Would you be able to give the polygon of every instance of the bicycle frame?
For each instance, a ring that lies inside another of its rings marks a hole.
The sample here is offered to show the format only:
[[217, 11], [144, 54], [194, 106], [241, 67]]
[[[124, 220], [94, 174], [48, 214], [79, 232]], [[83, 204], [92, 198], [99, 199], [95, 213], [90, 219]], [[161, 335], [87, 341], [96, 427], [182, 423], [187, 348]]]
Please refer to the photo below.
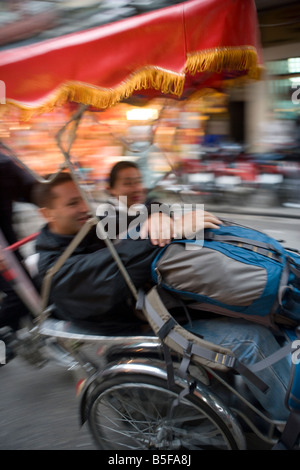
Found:
[[[41, 296], [32, 289], [29, 296], [17, 265], [13, 264], [16, 276], [9, 279], [34, 316], [34, 323], [27, 336], [19, 339], [19, 345], [25, 346], [21, 352], [26, 353], [28, 344], [33, 343], [33, 353], [39, 353], [37, 363], [41, 364], [45, 358], [45, 340], [47, 346], [58, 346], [54, 355], [65, 368], [78, 369], [84, 373], [85, 383], [81, 397], [81, 418], [83, 423], [87, 418], [86, 412], [93, 390], [110, 378], [132, 374], [136, 377], [142, 375], [158, 378], [167, 384], [169, 378], [162, 355], [162, 343], [156, 336], [138, 337], [116, 337], [98, 336], [95, 332], [79, 330], [72, 324], [51, 318], [51, 305], [49, 306], [49, 294], [53, 277], [90, 229], [97, 223], [97, 227], [104, 236], [103, 226], [95, 216], [93, 205], [80, 185], [80, 175], [71, 158], [71, 150], [81, 118], [88, 107], [97, 105], [97, 96], [93, 92], [102, 85], [98, 83], [87, 84], [86, 90], [91, 93], [82, 93], [77, 101], [81, 103], [71, 118], [56, 136], [57, 144], [64, 158], [64, 164], [58, 171], [68, 170], [93, 216], [88, 220], [62, 256], [48, 272], [43, 282]], [[149, 74], [143, 82], [139, 74], [150, 71], [153, 77], [152, 88], [166, 94], [165, 80], [169, 77], [183, 84], [186, 72], [190, 74], [189, 79], [203, 70], [204, 64], [208, 69], [208, 82], [217, 75], [217, 84], [220, 80], [220, 58], [226, 74], [230, 68], [239, 75], [245, 73], [252, 77], [258, 74], [258, 55], [256, 51], [256, 32], [252, 31], [247, 17], [245, 28], [249, 34], [246, 47], [236, 47], [236, 39], [234, 34], [234, 43], [221, 50], [219, 44], [213, 44], [213, 48], [194, 54], [194, 44], [191, 40], [192, 49], [187, 58], [180, 49], [178, 57], [172, 57], [176, 63], [176, 73], [152, 65], [140, 70], [133, 70], [128, 83], [128, 88], [120, 95], [119, 100], [128, 98], [136, 90], [141, 91], [146, 85], [149, 89]], [[270, 420], [258, 409], [245, 399], [222, 377], [222, 373], [206, 366], [197, 364], [196, 369], [203, 371], [198, 379], [195, 389], [198, 401], [207, 406], [232, 434], [238, 448], [245, 448], [245, 441], [241, 427], [236, 419], [235, 412], [247, 420], [238, 410], [231, 411], [209, 387], [209, 383], [202, 382], [204, 376], [212, 377], [249, 407], [265, 424], [269, 428], [266, 436], [253, 424], [251, 429], [268, 442], [273, 442], [273, 437], [277, 423]], [[123, 276], [134, 299], [138, 301], [138, 294], [113, 244], [107, 237], [103, 236], [107, 247]], [[195, 30], [201, 39], [203, 35], [201, 30], [193, 27], [194, 16], [193, 7], [201, 12], [204, 2], [191, 1], [187, 7], [191, 8], [191, 39], [195, 37]], [[78, 91], [75, 77], [73, 83], [64, 84], [55, 96], [58, 102], [62, 99], [61, 90], [67, 96]], [[11, 68], [7, 68], [5, 52], [0, 60], [1, 72], [16, 80], [20, 77], [18, 73], [11, 73]], [[84, 349], [85, 345], [96, 347], [99, 352], [95, 361], [86, 354]], [[175, 383], [184, 391], [189, 379], [184, 379], [175, 372]], [[5, 258], [8, 266], [12, 266], [14, 257], [11, 251], [5, 249]], [[118, 87], [109, 86], [103, 93], [110, 96], [118, 91]], [[243, 2], [243, 8], [250, 8], [249, 12], [253, 14], [255, 2]], [[62, 144], [64, 134], [70, 130], [67, 148]], [[93, 97], [89, 103], [80, 98], [85, 95]], [[29, 64], [36, 59], [34, 50], [32, 56], [28, 55]], [[30, 66], [21, 66], [26, 73], [31, 70]], [[14, 66], [18, 67], [19, 56], [17, 52]], [[202, 81], [196, 76], [196, 89]], [[230, 8], [239, 7], [238, 2], [234, 5], [230, 1]], [[50, 182], [39, 177], [39, 181], [44, 184]], [[184, 16], [180, 9], [179, 13], [180, 23]], [[88, 33], [81, 35], [86, 42]], [[60, 48], [55, 45], [53, 55]], [[104, 89], [98, 89], [101, 96]], [[15, 155], [19, 164], [24, 165]], [[178, 10], [176, 5], [171, 11]], [[235, 13], [240, 17], [238, 8]], [[116, 69], [123, 69], [116, 64]], [[153, 22], [153, 14], [149, 19]], [[167, 53], [168, 65], [170, 57]], [[167, 92], [171, 92], [169, 84]], [[76, 38], [70, 38], [77, 43]], [[189, 43], [185, 41], [184, 48]], [[21, 54], [22, 62], [25, 57]], [[110, 101], [104, 96], [106, 102]], [[163, 16], [167, 15], [166, 9]], [[244, 33], [243, 28], [238, 28]]]
[[[37, 322], [27, 329], [27, 334], [20, 337], [15, 346], [15, 351], [29, 362], [39, 367], [45, 364], [48, 360], [52, 360], [69, 370], [74, 370], [79, 377], [80, 391], [80, 417], [82, 425], [88, 418], [86, 412], [88, 408], [89, 398], [95, 388], [109, 377], [114, 377], [118, 374], [148, 375], [150, 377], [162, 378], [167, 384], [169, 379], [161, 341], [157, 336], [103, 336], [98, 334], [92, 329], [82, 329], [69, 322], [55, 319], [51, 317], [51, 309], [47, 307], [45, 311], [41, 310], [36, 316]], [[190, 364], [193, 371], [192, 378], [197, 381], [196, 391], [199, 399], [206, 403], [217, 412], [221, 419], [228, 424], [234, 435], [240, 449], [246, 448], [245, 438], [242, 427], [239, 421], [247, 425], [258, 438], [269, 445], [274, 445], [278, 439], [278, 426], [283, 426], [284, 423], [272, 420], [233, 387], [223, 374], [208, 367]], [[238, 406], [230, 407], [222, 402], [217, 394], [212, 393], [207, 377], [213, 378], [229, 395], [236, 398]], [[11, 247], [5, 247], [5, 254], [9, 253], [35, 238], [37, 234], [32, 234]], [[187, 380], [175, 374], [175, 381], [182, 388], [187, 385]], [[90, 357], [83, 348], [95, 348], [97, 352]], [[180, 364], [179, 356], [174, 353], [174, 364]], [[249, 414], [255, 416], [253, 420], [249, 419]], [[259, 424], [254, 423], [258, 420]]]

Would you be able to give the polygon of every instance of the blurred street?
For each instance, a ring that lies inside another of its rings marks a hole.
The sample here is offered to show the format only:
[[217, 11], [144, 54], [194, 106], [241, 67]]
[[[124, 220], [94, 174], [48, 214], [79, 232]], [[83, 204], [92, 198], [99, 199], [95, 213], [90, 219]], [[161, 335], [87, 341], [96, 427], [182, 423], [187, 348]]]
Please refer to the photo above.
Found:
[[73, 374], [54, 364], [49, 364], [41, 369], [37, 369], [18, 358], [0, 368], [0, 419], [1, 423], [0, 430], [0, 450], [94, 450], [95, 446], [90, 435], [85, 427], [81, 428], [79, 422], [79, 401], [76, 397], [75, 390], [75, 380]]

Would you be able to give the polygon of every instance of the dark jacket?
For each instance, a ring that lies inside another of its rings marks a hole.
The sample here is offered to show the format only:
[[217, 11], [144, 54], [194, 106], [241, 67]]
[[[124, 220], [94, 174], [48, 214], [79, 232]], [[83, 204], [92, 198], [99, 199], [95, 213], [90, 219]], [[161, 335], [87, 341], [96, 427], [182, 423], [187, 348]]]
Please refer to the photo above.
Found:
[[[0, 228], [5, 238], [9, 245], [14, 243], [18, 240], [13, 227], [13, 201], [27, 202], [31, 202], [31, 192], [36, 180], [29, 172], [20, 167], [11, 159], [2, 153], [0, 153]], [[9, 326], [16, 330], [20, 327], [19, 321], [21, 317], [28, 315], [28, 310], [13, 289], [13, 288], [0, 274], [0, 288], [6, 295], [1, 303], [0, 316], [0, 327]], [[13, 253], [22, 261], [22, 254], [17, 250]]]
[[36, 182], [35, 178], [28, 172], [20, 167], [12, 160], [4, 154], [0, 154], [0, 227], [5, 237], [9, 244], [16, 243], [17, 239], [13, 229], [13, 221], [12, 219], [13, 209], [12, 205], [14, 201], [27, 202], [31, 202], [31, 193], [33, 186]]
[[[51, 284], [50, 303], [55, 303], [55, 314], [58, 318], [80, 322], [89, 322], [98, 323], [100, 331], [107, 334], [128, 333], [129, 329], [136, 330], [138, 322], [129, 304], [132, 299], [130, 291], [111, 254], [103, 241], [99, 240], [93, 228], [54, 277]], [[118, 242], [115, 246], [117, 251], [127, 270], [136, 288], [142, 287], [150, 278], [150, 271], [151, 263], [159, 249], [148, 240], [135, 240], [127, 239]], [[72, 236], [62, 236], [52, 233], [45, 225], [37, 239], [36, 250], [40, 254], [39, 263], [39, 271], [42, 277], [64, 251], [72, 239]]]

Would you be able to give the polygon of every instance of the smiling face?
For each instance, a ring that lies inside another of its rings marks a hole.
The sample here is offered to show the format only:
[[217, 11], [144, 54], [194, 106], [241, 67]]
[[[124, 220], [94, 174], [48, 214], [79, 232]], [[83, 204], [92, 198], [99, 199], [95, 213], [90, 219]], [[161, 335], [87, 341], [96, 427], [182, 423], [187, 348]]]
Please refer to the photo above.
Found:
[[134, 204], [141, 204], [145, 202], [145, 198], [146, 194], [145, 189], [143, 185], [142, 177], [140, 172], [137, 168], [130, 167], [119, 170], [115, 181], [113, 185], [110, 189], [111, 194], [117, 198], [127, 196], [127, 206], [129, 207]]
[[58, 185], [51, 189], [52, 198], [49, 207], [45, 207], [41, 209], [42, 214], [48, 222], [50, 230], [55, 233], [63, 235], [73, 235], [77, 233], [88, 219], [89, 215], [88, 208], [79, 191], [75, 183], [71, 181], [67, 181]]

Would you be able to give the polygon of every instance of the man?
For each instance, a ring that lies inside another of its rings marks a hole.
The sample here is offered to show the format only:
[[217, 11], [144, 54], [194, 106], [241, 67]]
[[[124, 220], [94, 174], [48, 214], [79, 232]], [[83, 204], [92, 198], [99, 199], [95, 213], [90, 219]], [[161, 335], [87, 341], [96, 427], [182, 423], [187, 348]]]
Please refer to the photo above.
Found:
[[[50, 302], [55, 304], [55, 315], [60, 318], [77, 321], [88, 321], [99, 327], [102, 334], [132, 334], [141, 333], [144, 325], [135, 315], [130, 300], [130, 293], [124, 280], [103, 241], [97, 238], [95, 230], [92, 230], [79, 245], [53, 278], [50, 295]], [[52, 184], [38, 186], [36, 193], [36, 202], [40, 205], [42, 214], [48, 221], [37, 240], [37, 250], [40, 256], [39, 270], [42, 277], [63, 252], [88, 218], [88, 209], [77, 188], [68, 174], [62, 173]], [[263, 327], [238, 320], [225, 318], [215, 318], [194, 321], [190, 331], [200, 334], [207, 340], [228, 347], [246, 364], [254, 363], [276, 351], [279, 346], [271, 332]], [[117, 251], [137, 289], [145, 286], [150, 277], [151, 263], [161, 247], [151, 243], [152, 233], [149, 238], [141, 239], [124, 239], [115, 245]], [[263, 394], [249, 384], [255, 395], [262, 405], [275, 419], [286, 419], [288, 413], [284, 406], [284, 399], [289, 378], [290, 364], [287, 358], [258, 374], [270, 387], [268, 393]], [[213, 214], [204, 213], [203, 222], [204, 228], [219, 226], [220, 222]], [[189, 214], [189, 221], [195, 221]], [[157, 241], [157, 231], [154, 237]]]
[[[13, 227], [13, 201], [28, 202], [32, 202], [31, 197], [31, 192], [33, 187], [36, 182], [35, 178], [28, 172], [19, 166], [10, 158], [4, 154], [0, 152], [0, 228], [9, 246], [17, 241], [17, 237]], [[28, 310], [18, 297], [8, 282], [0, 275], [0, 291], [4, 292], [5, 296], [1, 304], [0, 311], [0, 328], [7, 326], [11, 327], [14, 331], [20, 327], [20, 319], [28, 315]], [[17, 250], [15, 254], [22, 263], [22, 256]]]
[[[17, 240], [13, 225], [13, 202], [18, 201], [31, 202], [31, 192], [36, 180], [26, 171], [16, 164], [13, 160], [3, 153], [0, 153], [0, 228], [1, 234], [8, 245], [14, 244]], [[21, 319], [28, 316], [29, 312], [27, 308], [15, 292], [11, 285], [1, 274], [6, 268], [1, 255], [1, 251], [4, 247], [0, 247], [0, 290], [4, 295], [0, 305], [0, 340], [5, 342], [6, 346], [6, 362], [15, 357], [8, 344], [13, 340], [14, 332], [20, 328]], [[15, 254], [21, 263], [22, 261], [22, 256], [17, 250]]]
[[[162, 247], [171, 241], [173, 237], [182, 238], [187, 238], [202, 228], [204, 223], [211, 223], [210, 228], [217, 228], [221, 222], [213, 215], [204, 211], [196, 211], [183, 215], [180, 212], [175, 218], [170, 212], [169, 207], [165, 204], [148, 199], [142, 176], [137, 164], [131, 161], [120, 161], [113, 166], [110, 172], [108, 185], [107, 189], [110, 196], [107, 202], [99, 206], [97, 210], [97, 215], [103, 216], [106, 211], [113, 209], [113, 221], [117, 220], [117, 232], [122, 231], [121, 228], [125, 226], [127, 231], [128, 225], [134, 225], [135, 220], [148, 222], [141, 226], [140, 237], [145, 239], [149, 234], [152, 244]], [[141, 213], [143, 215], [137, 218], [137, 214]], [[151, 218], [147, 217], [151, 214]]]
[[[135, 330], [139, 327], [130, 304], [131, 296], [127, 285], [103, 240], [98, 239], [96, 229], [91, 230], [67, 260], [53, 279], [50, 300], [56, 307], [55, 315], [60, 318], [101, 323], [101, 331], [124, 332], [125, 325], [127, 333], [131, 329]], [[34, 191], [36, 204], [40, 206], [41, 215], [49, 222], [42, 230], [36, 242], [36, 248], [40, 256], [39, 263], [39, 271], [42, 277], [64, 251], [74, 237], [89, 218], [88, 209], [76, 186], [68, 173], [62, 173], [51, 183], [38, 185]], [[137, 289], [145, 285], [150, 278], [150, 266], [159, 248], [155, 244], [158, 239], [160, 245], [169, 241], [170, 235], [170, 224], [174, 224], [169, 217], [163, 217], [161, 223], [149, 224], [149, 238], [135, 240], [130, 238], [119, 241], [115, 247], [131, 278], [133, 283]], [[203, 218], [204, 223], [210, 227], [217, 227], [218, 219], [212, 215], [207, 213]], [[156, 213], [149, 217], [160, 221], [162, 214]], [[164, 231], [168, 232], [166, 238], [162, 235]]]

